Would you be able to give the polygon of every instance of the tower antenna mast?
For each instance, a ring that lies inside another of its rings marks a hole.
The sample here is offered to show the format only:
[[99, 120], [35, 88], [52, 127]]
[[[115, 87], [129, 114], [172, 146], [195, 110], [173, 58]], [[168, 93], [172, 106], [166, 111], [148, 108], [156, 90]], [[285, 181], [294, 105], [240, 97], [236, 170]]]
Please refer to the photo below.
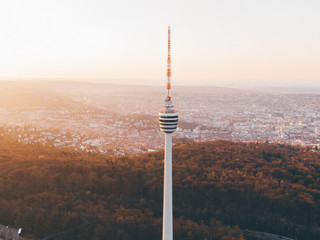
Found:
[[171, 30], [169, 25], [168, 30], [168, 49], [167, 66], [167, 88], [168, 92], [167, 97], [169, 99], [171, 99], [170, 95], [171, 83]]

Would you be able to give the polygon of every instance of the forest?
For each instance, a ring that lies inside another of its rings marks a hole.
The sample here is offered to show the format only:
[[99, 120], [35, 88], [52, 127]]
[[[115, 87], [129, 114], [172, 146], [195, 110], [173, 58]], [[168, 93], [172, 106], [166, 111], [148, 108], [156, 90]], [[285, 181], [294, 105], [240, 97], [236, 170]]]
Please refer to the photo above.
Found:
[[[163, 151], [131, 156], [118, 157], [31, 144], [22, 144], [12, 137], [0, 134], [0, 224], [23, 229], [22, 236], [29, 239], [85, 239], [150, 240], [161, 239], [162, 221], [163, 160]], [[243, 232], [247, 229], [272, 233], [297, 239], [320, 240], [320, 154], [307, 148], [267, 143], [244, 143], [224, 141], [199, 143], [179, 143], [173, 147], [173, 193], [174, 215], [174, 239], [179, 240], [185, 239], [192, 240], [240, 240], [248, 239]]]

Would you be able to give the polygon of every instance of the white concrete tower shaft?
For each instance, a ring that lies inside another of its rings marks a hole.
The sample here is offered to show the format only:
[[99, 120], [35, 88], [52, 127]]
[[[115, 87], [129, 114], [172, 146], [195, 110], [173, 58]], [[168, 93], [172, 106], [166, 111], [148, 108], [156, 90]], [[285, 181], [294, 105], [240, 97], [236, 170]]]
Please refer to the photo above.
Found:
[[173, 240], [173, 211], [172, 188], [172, 133], [176, 131], [178, 122], [178, 113], [175, 112], [169, 93], [169, 91], [171, 88], [171, 69], [170, 46], [170, 28], [169, 26], [168, 35], [168, 68], [167, 75], [168, 79], [167, 86], [168, 94], [165, 100], [165, 108], [159, 112], [159, 120], [160, 128], [165, 134], [165, 145], [164, 168], [164, 185], [163, 208], [163, 231], [162, 240]]
[[173, 215], [172, 188], [172, 133], [166, 133], [165, 136], [165, 149], [164, 170], [164, 186], [163, 207], [163, 235], [162, 239], [165, 240], [172, 240], [173, 238]]

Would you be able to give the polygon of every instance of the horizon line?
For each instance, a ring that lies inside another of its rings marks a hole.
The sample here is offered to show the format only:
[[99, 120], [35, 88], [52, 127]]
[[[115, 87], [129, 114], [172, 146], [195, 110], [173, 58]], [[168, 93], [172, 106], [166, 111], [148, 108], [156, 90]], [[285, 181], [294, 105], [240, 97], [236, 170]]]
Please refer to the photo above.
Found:
[[[0, 82], [22, 82], [24, 81], [29, 82], [36, 81], [59, 82], [59, 81], [97, 84], [121, 85], [134, 86], [158, 86], [160, 87], [165, 85], [165, 83], [159, 85], [159, 81], [164, 81], [161, 79], [154, 79], [151, 81], [147, 79], [125, 78], [93, 78], [61, 77], [0, 77]], [[296, 83], [288, 85], [286, 81], [292, 81], [292, 79], [284, 79], [280, 81], [285, 81], [281, 84], [273, 84], [266, 80], [257, 81], [249, 80], [219, 80], [215, 82], [211, 82], [208, 80], [202, 80], [200, 84], [197, 84], [190, 82], [194, 80], [184, 80], [185, 84], [182, 84], [180, 80], [178, 83], [174, 84], [174, 86], [197, 87], [212, 87], [235, 88], [258, 88], [262, 87], [273, 88], [294, 88], [307, 89], [316, 87], [320, 89], [320, 80], [316, 83], [310, 83], [306, 85], [306, 81], [302, 84], [298, 84]], [[132, 81], [132, 83], [124, 82], [122, 81]], [[310, 81], [316, 81], [315, 79]], [[116, 80], [116, 83], [112, 82]]]

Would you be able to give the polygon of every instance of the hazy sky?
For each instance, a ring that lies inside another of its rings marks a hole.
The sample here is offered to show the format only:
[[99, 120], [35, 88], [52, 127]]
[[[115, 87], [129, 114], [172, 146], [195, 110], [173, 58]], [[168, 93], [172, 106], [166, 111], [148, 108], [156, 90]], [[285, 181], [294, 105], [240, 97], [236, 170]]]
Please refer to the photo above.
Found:
[[249, 83], [276, 85], [283, 84], [307, 86], [320, 85], [320, 0], [184, 0], [66, 0], [1, 0], [0, 5], [0, 78], [70, 78], [93, 79], [116, 79], [120, 83], [133, 83], [159, 85], [165, 82], [167, 45], [167, 26], [172, 25], [172, 60], [173, 84], [216, 85], [238, 85]]

